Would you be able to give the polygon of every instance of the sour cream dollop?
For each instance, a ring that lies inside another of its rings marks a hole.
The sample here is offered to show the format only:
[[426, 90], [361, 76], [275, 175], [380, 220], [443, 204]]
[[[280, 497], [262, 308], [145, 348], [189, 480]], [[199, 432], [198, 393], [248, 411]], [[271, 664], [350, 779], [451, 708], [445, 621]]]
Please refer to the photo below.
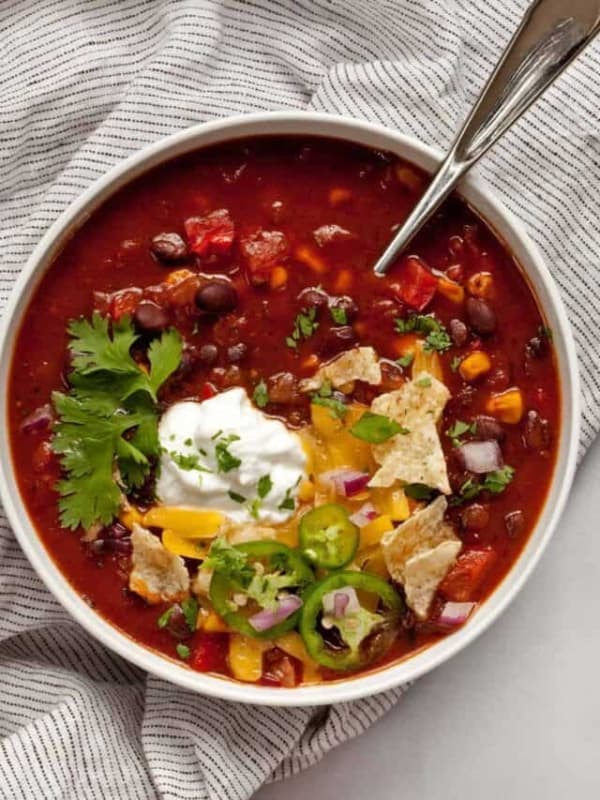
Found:
[[194, 506], [221, 510], [236, 523], [267, 522], [281, 524], [293, 514], [298, 484], [305, 473], [306, 458], [300, 439], [280, 421], [268, 417], [252, 405], [244, 389], [234, 388], [202, 402], [186, 401], [175, 403], [163, 415], [159, 423], [159, 437], [162, 453], [156, 491], [159, 501], [165, 505]]

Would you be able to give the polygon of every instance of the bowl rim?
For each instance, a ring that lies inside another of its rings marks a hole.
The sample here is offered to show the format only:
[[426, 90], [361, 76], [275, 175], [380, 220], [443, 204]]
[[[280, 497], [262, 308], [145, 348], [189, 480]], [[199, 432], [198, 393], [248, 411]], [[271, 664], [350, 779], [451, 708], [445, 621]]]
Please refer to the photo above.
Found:
[[430, 172], [442, 159], [442, 151], [381, 125], [323, 113], [300, 111], [250, 113], [194, 125], [145, 147], [114, 166], [78, 196], [46, 231], [29, 257], [10, 294], [0, 325], [0, 382], [4, 389], [0, 395], [0, 417], [5, 423], [0, 430], [0, 500], [22, 550], [47, 588], [77, 622], [109, 649], [143, 669], [185, 689], [223, 699], [260, 705], [285, 706], [322, 705], [359, 699], [410, 683], [462, 650], [494, 622], [516, 596], [535, 567], [556, 528], [566, 502], [575, 471], [580, 423], [579, 371], [572, 332], [561, 297], [536, 245], [531, 241], [523, 226], [474, 172], [460, 183], [458, 192], [505, 242], [529, 283], [553, 331], [561, 394], [561, 426], [559, 446], [551, 485], [537, 523], [512, 568], [467, 624], [454, 634], [406, 658], [362, 675], [331, 682], [288, 689], [258, 686], [195, 671], [139, 643], [89, 607], [53, 561], [37, 533], [22, 500], [14, 474], [8, 429], [7, 382], [15, 336], [34, 287], [63, 244], [110, 195], [148, 170], [179, 155], [214, 144], [250, 136], [311, 135], [342, 139], [392, 151]]

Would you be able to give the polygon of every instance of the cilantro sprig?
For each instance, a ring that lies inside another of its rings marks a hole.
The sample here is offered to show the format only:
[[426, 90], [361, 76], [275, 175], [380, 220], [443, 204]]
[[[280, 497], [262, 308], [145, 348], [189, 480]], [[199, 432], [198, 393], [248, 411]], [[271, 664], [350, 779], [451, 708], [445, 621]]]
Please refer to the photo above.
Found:
[[152, 461], [159, 455], [157, 397], [160, 388], [181, 363], [182, 341], [178, 331], [171, 329], [152, 341], [146, 353], [147, 368], [143, 369], [131, 355], [131, 348], [139, 338], [128, 315], [111, 324], [96, 311], [90, 320], [74, 320], [68, 325], [69, 347], [73, 369], [69, 376], [69, 392], [53, 392], [52, 399], [58, 417], [53, 429], [52, 448], [59, 455], [64, 477], [58, 482], [59, 504], [62, 526], [73, 529], [82, 526], [87, 529], [97, 522], [108, 525], [118, 512], [122, 493], [142, 485], [150, 470]]
[[434, 351], [443, 352], [449, 349], [452, 345], [452, 341], [444, 325], [432, 315], [417, 315], [413, 314], [405, 318], [396, 318], [394, 322], [395, 326], [397, 332], [402, 334], [412, 332], [425, 334], [424, 351]]

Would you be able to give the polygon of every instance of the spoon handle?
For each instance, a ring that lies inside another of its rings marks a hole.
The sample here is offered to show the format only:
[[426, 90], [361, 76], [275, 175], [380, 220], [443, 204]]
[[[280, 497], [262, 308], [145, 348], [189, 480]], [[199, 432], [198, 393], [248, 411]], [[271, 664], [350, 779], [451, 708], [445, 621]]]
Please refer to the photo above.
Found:
[[472, 109], [445, 159], [434, 176], [427, 190], [374, 266], [375, 275], [383, 276], [401, 250], [422, 226], [454, 188], [461, 177], [506, 131], [548, 87], [600, 30], [600, 0], [535, 0], [531, 5]]

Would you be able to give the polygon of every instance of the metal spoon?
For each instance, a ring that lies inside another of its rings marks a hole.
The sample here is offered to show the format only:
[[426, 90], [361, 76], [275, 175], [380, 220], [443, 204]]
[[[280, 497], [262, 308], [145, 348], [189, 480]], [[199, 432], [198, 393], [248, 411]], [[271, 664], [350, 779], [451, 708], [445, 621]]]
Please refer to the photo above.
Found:
[[600, 0], [534, 0], [471, 111], [445, 159], [434, 176], [427, 190], [374, 266], [375, 274], [383, 277], [402, 249], [431, 216], [465, 173], [508, 129], [565, 69], [600, 30]]

